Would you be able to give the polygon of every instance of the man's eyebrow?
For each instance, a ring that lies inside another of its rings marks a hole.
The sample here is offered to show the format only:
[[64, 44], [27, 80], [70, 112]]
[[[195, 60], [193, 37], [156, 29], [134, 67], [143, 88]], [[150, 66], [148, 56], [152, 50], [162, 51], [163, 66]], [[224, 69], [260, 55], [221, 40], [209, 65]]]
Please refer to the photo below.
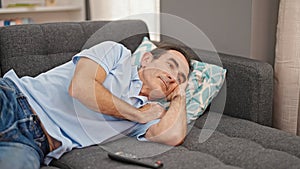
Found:
[[173, 62], [178, 69], [179, 65], [178, 62], [174, 59], [173, 58], [169, 58], [169, 60]]

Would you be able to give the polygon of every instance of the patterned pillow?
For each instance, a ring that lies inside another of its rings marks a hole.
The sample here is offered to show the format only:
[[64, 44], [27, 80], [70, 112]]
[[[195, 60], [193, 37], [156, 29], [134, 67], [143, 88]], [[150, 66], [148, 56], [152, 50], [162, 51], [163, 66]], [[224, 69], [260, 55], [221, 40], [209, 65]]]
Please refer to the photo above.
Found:
[[[187, 122], [190, 123], [197, 118], [202, 115], [207, 107], [218, 93], [222, 86], [225, 79], [226, 69], [223, 69], [222, 67], [194, 60], [192, 60], [192, 65], [194, 69], [191, 73], [189, 78], [187, 87], [186, 92], [187, 118]], [[142, 57], [144, 53], [152, 50], [157, 47], [145, 36], [142, 42], [133, 54], [131, 61], [132, 65], [139, 65]], [[161, 101], [161, 104], [167, 108], [170, 104], [167, 102]]]

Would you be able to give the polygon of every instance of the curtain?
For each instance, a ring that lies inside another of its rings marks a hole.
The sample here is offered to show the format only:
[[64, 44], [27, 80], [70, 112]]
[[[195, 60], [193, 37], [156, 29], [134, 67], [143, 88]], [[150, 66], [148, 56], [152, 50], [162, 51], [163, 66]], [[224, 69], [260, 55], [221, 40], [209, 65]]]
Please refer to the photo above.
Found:
[[300, 0], [280, 0], [277, 31], [276, 54], [274, 68], [274, 103], [273, 126], [282, 130], [295, 134], [300, 135]]

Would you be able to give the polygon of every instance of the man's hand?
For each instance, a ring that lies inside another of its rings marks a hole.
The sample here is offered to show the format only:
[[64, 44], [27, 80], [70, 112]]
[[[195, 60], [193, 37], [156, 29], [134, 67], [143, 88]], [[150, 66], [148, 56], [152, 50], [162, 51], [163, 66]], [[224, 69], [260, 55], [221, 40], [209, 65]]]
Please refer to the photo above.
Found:
[[168, 110], [162, 118], [161, 118], [160, 122], [151, 126], [146, 133], [145, 137], [149, 140], [152, 141], [166, 144], [174, 146], [177, 145], [181, 144], [184, 139], [186, 135], [187, 130], [186, 115], [186, 101], [185, 90], [187, 86], [187, 83], [182, 83], [184, 84], [179, 85], [174, 89], [172, 93], [167, 96], [167, 99], [171, 102]]
[[175, 97], [180, 96], [184, 97], [185, 99], [186, 92], [185, 94], [185, 90], [187, 86], [187, 82], [185, 83], [183, 83], [179, 85], [174, 89], [172, 93], [171, 93], [167, 96], [167, 100], [170, 101], [174, 100]]
[[142, 123], [145, 123], [150, 121], [156, 119], [163, 117], [165, 114], [166, 110], [161, 106], [157, 103], [149, 103], [143, 106], [144, 107], [139, 108], [139, 111], [141, 111], [141, 113], [143, 121], [139, 121]]

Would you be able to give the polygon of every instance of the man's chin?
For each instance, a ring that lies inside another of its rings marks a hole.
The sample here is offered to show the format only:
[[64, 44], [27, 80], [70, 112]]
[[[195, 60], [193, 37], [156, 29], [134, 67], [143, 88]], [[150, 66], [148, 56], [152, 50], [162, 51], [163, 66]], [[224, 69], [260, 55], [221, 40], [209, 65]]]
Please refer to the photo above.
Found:
[[166, 99], [166, 98], [165, 94], [160, 91], [154, 90], [151, 92], [150, 93], [148, 99], [151, 101], [161, 100], [162, 99]]
[[161, 99], [166, 100], [166, 97], [165, 97], [152, 96], [148, 97], [148, 100], [152, 101], [163, 100]]

